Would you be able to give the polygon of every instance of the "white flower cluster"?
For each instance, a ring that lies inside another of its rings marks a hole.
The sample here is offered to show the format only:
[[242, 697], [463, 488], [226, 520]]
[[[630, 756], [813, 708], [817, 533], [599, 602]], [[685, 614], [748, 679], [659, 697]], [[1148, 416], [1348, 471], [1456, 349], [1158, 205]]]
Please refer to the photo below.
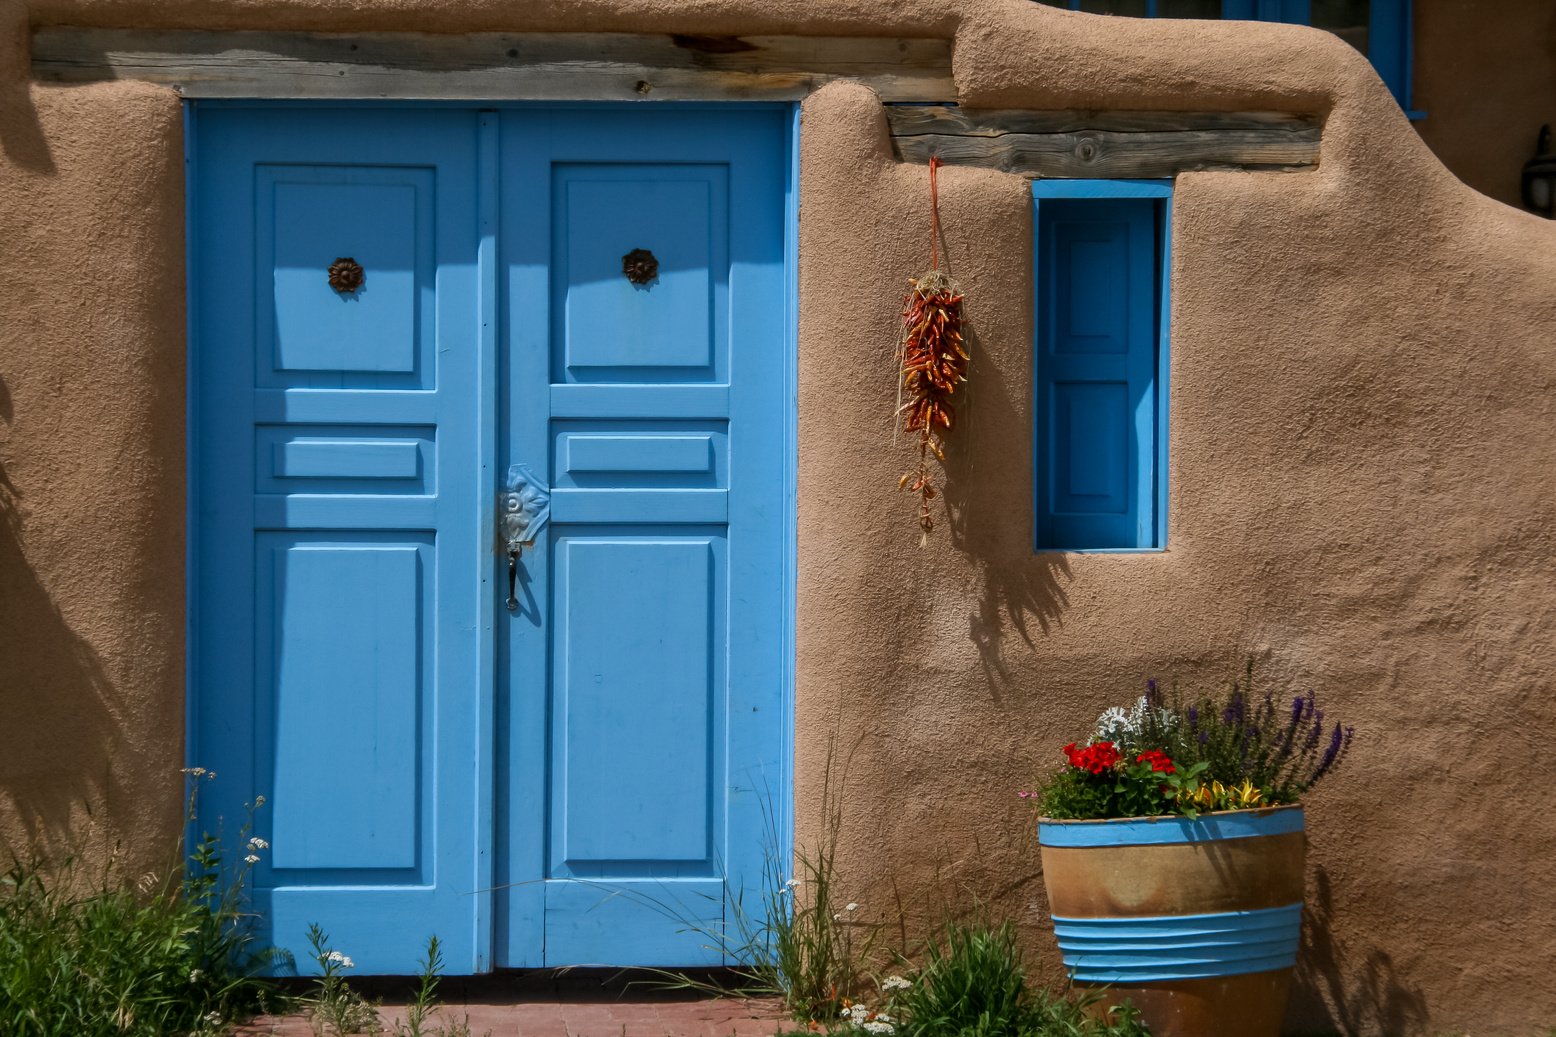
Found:
[[249, 851], [244, 858], [245, 862], [251, 865], [257, 863], [260, 859], [255, 851], [269, 848], [269, 843], [264, 839], [257, 837], [253, 837], [248, 840], [247, 850]]
[[904, 977], [900, 976], [891, 976], [880, 982], [880, 988], [884, 991], [889, 991], [899, 989], [907, 989], [912, 986], [912, 982]]
[[884, 1013], [873, 1012], [865, 1004], [854, 1004], [848, 1008], [845, 1014], [847, 1020], [855, 1026], [871, 1034], [890, 1035], [895, 1032], [889, 1016]]
[[327, 957], [327, 961], [339, 963], [342, 968], [354, 968], [354, 963], [352, 959], [338, 951], [331, 951]]
[[[1127, 712], [1122, 707], [1110, 707], [1099, 716], [1092, 739], [1096, 742], [1106, 741], [1113, 742], [1126, 750], [1133, 747], [1136, 737], [1144, 732], [1153, 712], [1147, 696], [1141, 696]], [[1176, 715], [1169, 709], [1159, 708], [1154, 711], [1156, 725], [1164, 730], [1169, 729], [1176, 721]]]

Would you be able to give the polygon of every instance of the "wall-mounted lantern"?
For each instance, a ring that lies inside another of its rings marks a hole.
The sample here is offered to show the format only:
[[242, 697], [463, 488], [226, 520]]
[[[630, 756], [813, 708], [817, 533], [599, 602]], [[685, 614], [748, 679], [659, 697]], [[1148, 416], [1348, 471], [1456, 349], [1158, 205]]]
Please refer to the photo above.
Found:
[[1551, 151], [1552, 137], [1551, 125], [1546, 125], [1541, 128], [1538, 139], [1536, 156], [1524, 164], [1522, 175], [1522, 196], [1525, 207], [1547, 218], [1556, 218], [1556, 155]]

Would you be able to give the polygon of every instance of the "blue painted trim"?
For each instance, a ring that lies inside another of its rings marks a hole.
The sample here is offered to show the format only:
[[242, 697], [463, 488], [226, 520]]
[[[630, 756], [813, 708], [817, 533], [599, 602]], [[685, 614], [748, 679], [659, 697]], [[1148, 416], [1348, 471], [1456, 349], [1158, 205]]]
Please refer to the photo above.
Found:
[[1040, 820], [1039, 845], [1078, 848], [1193, 843], [1284, 834], [1305, 830], [1304, 810], [1297, 806], [1257, 810], [1232, 811], [1203, 814], [1193, 821], [1179, 815], [1148, 818], [1072, 821]]
[[1172, 179], [1120, 179], [1114, 180], [1074, 179], [1038, 179], [1031, 182], [1033, 199], [1064, 198], [1070, 199], [1109, 198], [1171, 198], [1173, 187]]
[[[184, 767], [194, 767], [200, 750], [197, 740], [198, 723], [197, 676], [199, 663], [197, 634], [199, 553], [198, 499], [199, 495], [198, 464], [199, 428], [197, 387], [199, 378], [196, 295], [194, 289], [197, 265], [196, 244], [198, 226], [195, 183], [196, 158], [195, 101], [187, 98], [182, 104], [182, 128], [184, 137], [185, 241], [186, 263], [186, 390], [185, 410], [186, 432], [185, 571], [184, 578], [185, 594]], [[198, 837], [194, 819], [187, 819], [184, 828], [184, 849], [186, 854]]]
[[1368, 55], [1369, 59], [1402, 108], [1407, 110], [1411, 107], [1413, 59], [1413, 12], [1410, 0], [1371, 0], [1370, 7]]
[[1157, 425], [1155, 474], [1156, 482], [1155, 519], [1155, 550], [1165, 551], [1168, 543], [1169, 458], [1171, 385], [1170, 380], [1170, 336], [1172, 297], [1171, 289], [1173, 196], [1170, 189], [1159, 204], [1158, 266], [1160, 282], [1157, 304], [1159, 331], [1156, 380]]
[[1302, 903], [1296, 903], [1272, 909], [1193, 915], [1126, 918], [1053, 918], [1055, 930], [1066, 968], [1078, 982], [1129, 983], [1237, 975], [1293, 967], [1300, 935]]
[[[479, 318], [478, 405], [477, 545], [496, 543], [495, 510], [498, 476], [498, 309], [499, 297], [497, 243], [500, 212], [499, 116], [482, 110], [477, 116], [477, 217], [479, 238], [477, 260]], [[475, 768], [476, 830], [473, 935], [476, 972], [489, 972], [494, 968], [495, 802], [495, 595], [491, 584], [494, 554], [482, 548], [472, 560], [478, 571], [478, 667], [477, 694], [478, 755]]]
[[791, 105], [785, 223], [785, 278], [787, 290], [788, 356], [784, 365], [786, 411], [784, 488], [784, 554], [786, 570], [783, 607], [782, 744], [782, 764], [775, 806], [779, 859], [786, 873], [793, 865], [795, 828], [794, 777], [797, 647], [797, 586], [798, 374], [799, 330], [798, 284], [799, 248], [801, 107], [797, 102]]
[[269, 98], [256, 96], [247, 98], [227, 97], [198, 99], [202, 107], [235, 108], [302, 108], [313, 110], [376, 108], [401, 110], [430, 109], [457, 109], [465, 112], [478, 111], [533, 110], [539, 111], [628, 110], [649, 108], [679, 112], [693, 110], [768, 110], [788, 112], [794, 103], [789, 101], [552, 101], [479, 101], [467, 99], [386, 99], [352, 98], [347, 99]]

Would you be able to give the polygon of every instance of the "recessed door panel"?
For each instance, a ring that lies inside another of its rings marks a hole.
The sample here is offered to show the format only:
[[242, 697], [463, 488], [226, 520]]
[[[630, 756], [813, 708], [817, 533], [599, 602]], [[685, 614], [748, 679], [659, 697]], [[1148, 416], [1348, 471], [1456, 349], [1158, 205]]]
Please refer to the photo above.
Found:
[[[624, 164], [620, 165], [558, 165], [554, 172], [554, 271], [561, 364], [570, 380], [713, 380], [717, 354], [728, 339], [719, 319], [726, 309], [728, 282], [728, 170], [718, 166]], [[647, 265], [630, 278], [624, 264], [636, 252]]]
[[556, 832], [555, 866], [573, 871], [599, 862], [702, 861], [709, 858], [715, 679], [720, 669], [713, 654], [714, 614], [720, 596], [715, 585], [714, 546], [707, 538], [597, 538], [571, 535], [556, 544], [558, 672], [556, 697], [563, 753], [555, 776], [561, 823]]
[[[268, 338], [271, 348], [259, 352], [261, 384], [426, 388], [434, 306], [435, 175], [431, 169], [318, 165], [264, 164], [254, 170], [257, 263], [262, 341]], [[359, 280], [332, 278], [332, 267], [344, 260], [360, 268]]]
[[417, 859], [420, 659], [425, 642], [420, 554], [431, 546], [399, 543], [271, 543], [269, 554], [273, 616], [261, 645], [273, 658], [275, 724], [272, 867], [288, 869], [414, 868]]

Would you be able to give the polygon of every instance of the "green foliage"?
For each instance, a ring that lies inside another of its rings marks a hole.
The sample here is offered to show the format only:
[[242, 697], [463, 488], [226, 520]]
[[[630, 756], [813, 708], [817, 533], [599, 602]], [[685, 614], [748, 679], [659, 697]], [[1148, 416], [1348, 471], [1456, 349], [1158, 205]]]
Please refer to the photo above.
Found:
[[308, 999], [310, 1020], [315, 1037], [341, 1037], [348, 1034], [378, 1035], [384, 1031], [377, 1014], [378, 1002], [367, 1000], [345, 982], [344, 970], [355, 966], [349, 957], [331, 948], [328, 935], [315, 923], [309, 923], [309, 940], [312, 950], [311, 957], [320, 967], [316, 993]]
[[277, 1006], [281, 1000], [262, 976], [276, 952], [255, 948], [243, 890], [258, 847], [250, 842], [244, 863], [236, 867], [224, 867], [218, 838], [207, 833], [190, 856], [181, 879], [175, 871], [150, 892], [139, 892], [118, 881], [110, 866], [93, 885], [79, 881], [74, 860], [51, 868], [41, 861], [17, 862], [0, 879], [0, 1037], [154, 1037], [164, 1034], [210, 1034], [232, 1020]]
[[894, 1019], [900, 1017], [899, 1030], [909, 1037], [1018, 1037], [1028, 1031], [1032, 1018], [1032, 1003], [1014, 927], [1007, 921], [995, 928], [979, 922], [964, 926], [948, 919], [943, 928], [943, 938], [928, 941], [922, 966], [907, 985], [889, 1001]]
[[[1058, 819], [1094, 819], [1180, 814], [1193, 818], [1201, 811], [1292, 804], [1345, 760], [1353, 729], [1328, 724], [1313, 692], [1277, 701], [1272, 690], [1255, 691], [1255, 663], [1250, 659], [1243, 673], [1216, 696], [1206, 693], [1186, 701], [1175, 691], [1165, 696], [1154, 682], [1129, 711], [1114, 706], [1101, 715], [1085, 749], [1067, 748], [1072, 763], [1051, 774], [1036, 796], [1041, 814]], [[1155, 769], [1139, 761], [1141, 754], [1159, 754], [1170, 762], [1171, 770]], [[1094, 765], [1103, 750], [1115, 757], [1104, 766]]]
[[889, 1020], [886, 1027], [865, 1022], [858, 1028], [868, 1033], [896, 1033], [906, 1037], [1146, 1037], [1147, 1031], [1131, 1005], [1099, 1009], [1104, 994], [1092, 993], [1079, 997], [1056, 995], [1043, 988], [1029, 987], [1015, 927], [1007, 921], [994, 926], [981, 917], [965, 925], [947, 918], [940, 934], [928, 942], [922, 966], [905, 982], [888, 980], [882, 988], [890, 988], [885, 1012], [872, 1018]]
[[1076, 767], [1068, 767], [1053, 774], [1039, 794], [1043, 815], [1058, 819], [1083, 819], [1154, 816], [1181, 813], [1191, 818], [1197, 816], [1197, 796], [1207, 764], [1201, 760], [1187, 769], [1165, 774], [1154, 770], [1149, 762], [1123, 762], [1098, 776]]
[[783, 999], [786, 1008], [799, 1022], [821, 1024], [839, 1020], [847, 1004], [858, 996], [881, 926], [857, 919], [858, 903], [843, 904], [835, 892], [836, 843], [843, 824], [840, 808], [831, 790], [833, 760], [829, 747], [820, 802], [828, 831], [814, 851], [795, 850], [796, 877], [787, 878], [776, 850], [780, 842], [770, 794], [763, 798], [767, 851], [754, 911], [746, 902], [746, 890], [735, 891], [727, 920], [719, 930], [709, 930], [671, 906], [645, 896], [641, 899], [709, 939], [709, 947], [729, 959], [744, 963], [733, 970], [738, 982], [733, 988], [718, 986], [677, 972], [660, 971], [667, 989], [692, 989], [717, 995]]
[[[472, 1037], [467, 1013], [460, 1019], [429, 1027], [427, 1021], [444, 1006], [437, 996], [437, 989], [443, 964], [438, 937], [434, 934], [429, 940], [425, 957], [418, 972], [418, 984], [416, 992], [407, 1006], [404, 1020], [396, 1021], [391, 1029], [395, 1037]], [[490, 1037], [489, 1030], [484, 1037]]]

